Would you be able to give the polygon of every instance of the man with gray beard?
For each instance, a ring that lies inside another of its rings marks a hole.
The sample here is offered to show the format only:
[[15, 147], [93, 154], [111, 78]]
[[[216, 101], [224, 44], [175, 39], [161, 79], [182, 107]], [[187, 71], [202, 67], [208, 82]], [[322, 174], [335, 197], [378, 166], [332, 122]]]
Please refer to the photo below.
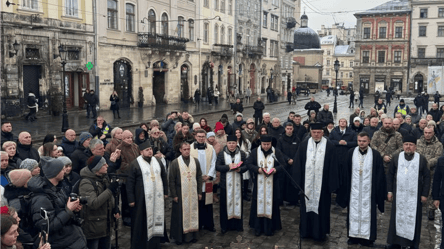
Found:
[[330, 216], [331, 194], [339, 188], [340, 181], [336, 150], [335, 145], [323, 136], [323, 128], [321, 123], [314, 123], [310, 125], [310, 131], [311, 137], [300, 144], [298, 151], [294, 159], [293, 177], [298, 184], [305, 192], [309, 200], [301, 195], [300, 201], [300, 218], [301, 216], [300, 227], [301, 237], [306, 238], [311, 238], [317, 241], [324, 241], [327, 239], [326, 234], [330, 234]]
[[389, 170], [387, 176], [387, 191], [388, 189], [387, 200], [392, 203], [391, 216], [387, 240], [388, 246], [385, 248], [398, 248], [400, 247], [419, 248], [421, 231], [422, 211], [422, 203], [426, 203], [430, 187], [430, 172], [427, 166], [427, 161], [425, 157], [416, 152], [416, 145], [417, 139], [413, 136], [409, 135], [403, 138], [403, 152], [394, 155], [390, 163]]

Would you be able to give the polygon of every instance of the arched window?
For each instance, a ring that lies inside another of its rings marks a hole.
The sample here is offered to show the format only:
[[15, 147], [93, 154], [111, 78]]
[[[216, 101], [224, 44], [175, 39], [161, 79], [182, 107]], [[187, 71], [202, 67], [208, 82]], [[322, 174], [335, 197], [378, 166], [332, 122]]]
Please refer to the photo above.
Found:
[[221, 28], [220, 42], [221, 44], [225, 44], [225, 29], [223, 25]]
[[168, 17], [166, 13], [163, 13], [161, 19], [161, 34], [164, 35], [168, 35]]
[[156, 32], [156, 16], [154, 10], [151, 9], [148, 14], [149, 25], [149, 29], [148, 27], [149, 32], [155, 34]]
[[178, 33], [178, 37], [184, 37], [184, 17], [179, 16], [178, 19], [178, 25], [177, 23], [178, 27], [177, 26]]
[[215, 24], [214, 37], [214, 43], [217, 44], [218, 43], [218, 39], [219, 33], [218, 35], [219, 30], [217, 29], [219, 29], [217, 24]]
[[194, 41], [194, 21], [193, 19], [189, 19], [188, 22], [188, 31], [189, 35], [188, 33], [189, 39], [190, 41]]
[[233, 28], [228, 28], [228, 44], [231, 45], [233, 44], [232, 29]]

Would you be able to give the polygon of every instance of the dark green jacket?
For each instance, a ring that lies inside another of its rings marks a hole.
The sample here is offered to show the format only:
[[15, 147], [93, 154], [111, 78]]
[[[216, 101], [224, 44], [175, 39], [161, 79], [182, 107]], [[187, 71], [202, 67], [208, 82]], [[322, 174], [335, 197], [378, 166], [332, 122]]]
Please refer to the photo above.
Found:
[[[107, 175], [100, 177], [93, 173], [91, 171], [88, 167], [84, 167], [80, 172], [81, 179], [79, 189], [80, 196], [87, 196], [88, 200], [88, 204], [82, 207], [82, 218], [84, 218], [84, 223], [82, 226], [83, 231], [87, 239], [96, 239], [105, 237], [111, 235], [111, 230], [113, 226], [114, 218], [112, 211], [114, 207], [114, 198], [112, 192], [107, 187], [109, 184], [109, 179]], [[97, 187], [95, 188], [92, 184], [91, 179]]]

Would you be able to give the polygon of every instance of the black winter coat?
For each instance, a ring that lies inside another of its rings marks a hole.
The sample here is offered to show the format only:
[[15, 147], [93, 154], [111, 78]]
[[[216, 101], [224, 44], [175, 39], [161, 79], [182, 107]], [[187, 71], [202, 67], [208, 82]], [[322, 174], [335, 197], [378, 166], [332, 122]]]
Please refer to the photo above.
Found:
[[2, 146], [5, 142], [10, 141], [16, 141], [16, 138], [15, 138], [13, 133], [11, 132], [7, 132], [1, 131], [1, 144]]
[[62, 189], [55, 186], [47, 179], [43, 177], [38, 176], [32, 178], [28, 183], [28, 189], [34, 193], [34, 196], [32, 197], [30, 207], [33, 221], [37, 230], [41, 231], [47, 227], [43, 224], [47, 222], [40, 215], [41, 207], [47, 211], [49, 220], [49, 243], [51, 244], [51, 248], [58, 249], [75, 248], [81, 249], [86, 248], [86, 239], [80, 227], [74, 224], [73, 221], [75, 217], [74, 213], [66, 208], [66, 205], [68, 198]]
[[327, 126], [329, 124], [327, 123], [333, 122], [333, 117], [332, 112], [324, 109], [320, 110], [317, 115], [317, 120], [323, 124], [323, 126]]
[[18, 155], [20, 159], [24, 160], [28, 158], [36, 160], [38, 162], [40, 161], [40, 157], [38, 152], [37, 149], [36, 149], [32, 147], [32, 143], [29, 145], [24, 145], [19, 142], [17, 142], [17, 146], [16, 150]]
[[278, 149], [284, 154], [291, 159], [293, 159], [296, 154], [299, 147], [300, 141], [300, 140], [296, 133], [293, 133], [293, 135], [289, 137], [284, 133], [278, 140], [276, 148]]
[[428, 112], [428, 114], [432, 115], [433, 119], [435, 122], [439, 122], [439, 121], [441, 117], [441, 111], [439, 109], [433, 110], [435, 109], [430, 109]]
[[372, 139], [374, 133], [379, 130], [378, 127], [366, 126], [368, 127], [364, 127], [363, 130], [363, 132], [365, 132], [369, 134], [371, 140], [371, 137]]
[[73, 141], [72, 142], [67, 139], [65, 138], [67, 137], [63, 137], [62, 139], [62, 143], [59, 145], [63, 148], [63, 152], [65, 156], [70, 157], [71, 157], [72, 154], [78, 146], [78, 141], [75, 140]]
[[263, 102], [261, 101], [256, 101], [253, 106], [253, 108], [255, 111], [253, 117], [262, 117], [263, 111], [265, 107]]
[[423, 106], [424, 102], [424, 100], [421, 95], [417, 95], [414, 100], [414, 103], [416, 107], [420, 107]]
[[361, 132], [361, 130], [362, 132], [364, 128], [363, 124], [359, 124], [361, 125], [358, 127], [355, 126], [353, 122], [350, 126], [351, 129], [357, 134]]
[[236, 112], [242, 113], [244, 109], [243, 104], [241, 103], [236, 103], [232, 105], [232, 109], [235, 113]]
[[310, 111], [313, 110], [317, 113], [316, 114], [318, 113], [320, 108], [321, 108], [321, 106], [318, 102], [314, 101], [309, 101], [305, 106], [305, 110], [307, 110], [307, 115], [310, 116]]
[[88, 156], [85, 152], [86, 148], [81, 145], [79, 145], [76, 149], [71, 155], [72, 167], [72, 171], [77, 172], [75, 173], [79, 174], [81, 169], [86, 166], [86, 161], [87, 163]]
[[268, 129], [268, 134], [274, 137], [278, 140], [285, 131], [285, 128], [281, 125], [276, 128], [272, 126]]
[[[113, 96], [115, 95], [111, 95], [109, 100], [111, 101], [110, 109], [113, 110], [119, 110], [119, 102], [120, 100], [118, 96], [117, 95]], [[113, 103], [114, 100], [114, 105]]]

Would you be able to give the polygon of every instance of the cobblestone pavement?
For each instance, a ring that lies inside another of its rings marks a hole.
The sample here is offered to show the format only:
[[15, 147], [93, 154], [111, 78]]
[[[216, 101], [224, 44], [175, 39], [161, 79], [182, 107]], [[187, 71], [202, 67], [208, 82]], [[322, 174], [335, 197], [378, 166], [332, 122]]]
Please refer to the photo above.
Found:
[[[247, 243], [251, 249], [258, 248], [271, 249], [276, 247], [281, 248], [299, 248], [299, 206], [289, 210], [287, 207], [281, 207], [281, 217], [283, 229], [275, 233], [274, 236], [268, 237], [263, 235], [256, 237], [253, 230], [248, 225], [251, 202], [244, 202], [244, 232], [238, 232], [231, 231], [222, 236], [220, 231], [219, 212], [219, 204], [213, 205], [215, 226], [217, 231], [214, 234], [205, 230], [200, 231], [200, 238], [197, 243], [178, 246], [174, 243], [167, 243], [162, 245], [163, 248], [230, 248], [231, 243], [237, 242], [236, 237], [241, 234], [243, 243]], [[318, 249], [325, 248], [362, 248], [358, 245], [351, 246], [347, 245], [346, 223], [346, 212], [334, 203], [333, 197], [331, 212], [331, 232], [326, 242], [321, 243], [308, 239], [302, 240], [302, 248]], [[423, 216], [420, 248], [425, 249], [440, 248], [435, 246], [435, 241], [440, 240], [440, 236], [435, 237], [436, 232], [435, 223], [427, 219], [427, 210], [423, 207]], [[306, 119], [306, 112], [303, 108], [307, 101], [301, 101], [295, 106], [284, 103], [266, 107], [266, 111], [272, 112], [272, 117], [278, 117], [282, 120], [286, 120], [289, 111], [292, 110], [299, 114], [303, 115], [303, 120]], [[391, 203], [386, 203], [385, 208], [385, 214], [378, 213], [378, 238], [376, 242], [376, 247], [384, 248], [386, 241], [390, 217]], [[343, 117], [348, 119], [353, 110], [348, 107], [348, 102], [349, 96], [338, 96], [338, 113], [335, 117], [335, 121]], [[129, 248], [130, 234], [130, 229], [127, 227], [123, 227], [119, 235], [119, 240], [121, 248]], [[320, 93], [314, 96], [322, 104], [326, 103], [330, 104], [330, 110], [333, 109], [334, 98], [331, 96], [327, 98], [325, 93]], [[167, 201], [167, 207], [166, 214], [167, 220], [166, 225], [169, 232], [171, 212], [171, 203]], [[216, 114], [204, 115], [212, 125], [218, 120], [221, 114]], [[364, 102], [365, 110], [368, 114], [371, 106], [373, 106], [373, 97], [368, 97]], [[252, 117], [252, 109], [247, 109], [244, 113], [244, 117]], [[388, 108], [391, 110], [395, 108], [397, 101]], [[407, 105], [412, 105], [411, 100], [406, 98]]]

